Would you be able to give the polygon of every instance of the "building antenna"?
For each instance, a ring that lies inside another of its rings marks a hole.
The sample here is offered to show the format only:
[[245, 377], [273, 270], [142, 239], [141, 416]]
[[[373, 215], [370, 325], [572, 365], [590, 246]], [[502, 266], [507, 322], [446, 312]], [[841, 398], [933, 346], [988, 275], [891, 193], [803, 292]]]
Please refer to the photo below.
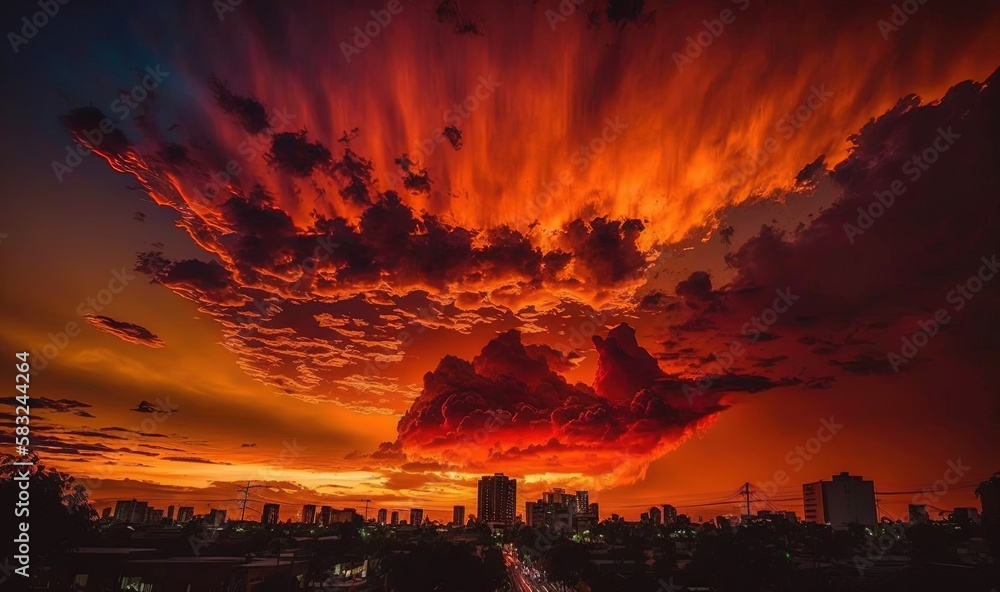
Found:
[[358, 500], [365, 502], [365, 523], [369, 522], [368, 521], [368, 517], [369, 505], [372, 500], [368, 499], [364, 499], [362, 500]]

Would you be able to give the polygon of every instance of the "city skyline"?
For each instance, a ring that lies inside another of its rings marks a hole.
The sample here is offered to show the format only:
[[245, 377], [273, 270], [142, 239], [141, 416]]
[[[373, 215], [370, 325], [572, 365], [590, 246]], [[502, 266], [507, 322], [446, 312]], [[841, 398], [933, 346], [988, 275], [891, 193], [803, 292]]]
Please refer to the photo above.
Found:
[[[636, 509], [634, 515], [614, 512], [602, 516], [598, 510], [599, 503], [589, 501], [590, 492], [581, 490], [568, 492], [563, 488], [552, 488], [535, 496], [526, 493], [524, 503], [515, 507], [514, 519], [530, 526], [540, 526], [529, 519], [529, 509], [542, 503], [566, 504], [572, 514], [594, 515], [598, 520], [614, 515], [633, 522], [650, 521], [654, 524], [671, 524], [680, 514], [697, 523], [716, 520], [712, 513], [729, 508], [728, 516], [748, 515], [743, 509], [749, 507], [751, 513], [777, 511], [790, 513], [799, 521], [816, 523], [845, 525], [851, 522], [874, 525], [885, 519], [892, 521], [914, 522], [915, 511], [919, 521], [943, 518], [948, 512], [935, 505], [940, 499], [940, 490], [929, 488], [919, 491], [894, 492], [890, 495], [910, 495], [905, 514], [896, 516], [884, 511], [873, 480], [844, 471], [824, 479], [798, 485], [802, 496], [793, 500], [783, 497], [776, 503], [767, 491], [748, 483], [729, 494], [730, 502], [715, 501], [692, 505], [663, 503]], [[302, 507], [302, 511], [285, 519], [289, 523], [326, 525], [336, 522], [349, 522], [351, 514], [364, 523], [364, 510], [346, 506], [340, 509], [328, 505], [306, 504], [294, 501], [287, 505]], [[437, 524], [455, 524], [455, 517], [461, 516], [460, 525], [465, 526], [466, 505], [455, 505], [449, 510], [450, 521], [436, 516], [445, 514], [446, 510], [427, 510], [422, 507], [371, 508], [377, 512], [367, 520], [372, 524], [395, 524], [388, 519], [390, 511], [397, 519], [400, 511], [411, 517], [404, 522], [411, 526], [414, 512]], [[119, 500], [103, 509], [120, 522], [129, 522], [124, 516], [145, 516], [132, 522], [158, 522], [149, 518], [151, 511], [158, 511], [162, 517], [164, 509], [156, 509], [146, 500], [133, 500]], [[848, 511], [828, 507], [830, 497], [835, 495], [830, 488], [842, 483], [853, 483], [862, 488], [859, 492], [845, 487], [842, 494], [863, 507], [865, 498], [870, 500], [869, 507]], [[252, 510], [255, 503], [263, 504], [259, 513], [262, 523], [280, 523], [264, 516], [278, 516], [281, 504], [248, 500], [246, 507]], [[193, 511], [196, 506], [180, 506], [177, 522], [182, 522], [181, 513], [185, 513], [187, 519], [220, 511], [224, 517], [227, 510], [214, 507], [207, 501], [206, 512], [198, 514]], [[980, 482], [959, 483], [960, 474], [955, 474], [949, 483], [942, 480], [940, 486], [957, 486], [964, 489], [976, 489]], [[972, 507], [977, 513], [986, 502], [977, 499], [971, 506], [953, 506], [951, 510], [964, 511]], [[500, 520], [483, 519], [480, 515], [468, 515], [480, 523], [503, 524]], [[481, 482], [504, 476], [498, 473], [481, 477]], [[482, 508], [482, 500], [477, 496], [475, 507]], [[228, 509], [242, 511], [242, 503]], [[517, 508], [524, 508], [524, 513], [517, 513]], [[933, 518], [928, 512], [928, 508], [934, 512]]]

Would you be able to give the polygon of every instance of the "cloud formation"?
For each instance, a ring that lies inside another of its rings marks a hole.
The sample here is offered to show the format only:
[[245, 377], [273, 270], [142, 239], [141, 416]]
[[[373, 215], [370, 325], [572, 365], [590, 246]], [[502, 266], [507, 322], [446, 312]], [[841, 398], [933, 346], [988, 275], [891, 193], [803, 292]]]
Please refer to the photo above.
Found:
[[109, 317], [100, 315], [86, 315], [84, 318], [93, 326], [98, 329], [107, 333], [114, 335], [127, 342], [136, 344], [145, 345], [154, 348], [160, 348], [165, 345], [157, 336], [147, 329], [141, 326], [135, 324], [122, 321], [118, 321]]
[[423, 390], [399, 423], [397, 441], [384, 443], [372, 458], [413, 463], [441, 463], [454, 469], [488, 472], [490, 467], [501, 466], [514, 475], [584, 473], [589, 476], [566, 477], [595, 489], [631, 482], [641, 477], [649, 463], [713, 423], [715, 415], [725, 409], [724, 394], [736, 392], [756, 392], [789, 383], [756, 376], [735, 375], [708, 387], [703, 395], [691, 401], [684, 389], [696, 382], [664, 373], [648, 352], [637, 343], [634, 329], [624, 323], [594, 339], [599, 358], [597, 376], [592, 387], [581, 383], [571, 384], [549, 366], [548, 357], [533, 348], [524, 346], [517, 331], [508, 331], [491, 340], [471, 362], [449, 355], [424, 377]]

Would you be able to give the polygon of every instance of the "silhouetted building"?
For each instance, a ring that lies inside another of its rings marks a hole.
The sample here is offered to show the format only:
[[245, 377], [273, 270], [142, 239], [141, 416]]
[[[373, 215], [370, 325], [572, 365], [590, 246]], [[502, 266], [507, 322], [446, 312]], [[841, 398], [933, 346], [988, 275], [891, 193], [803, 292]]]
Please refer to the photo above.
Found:
[[651, 524], [656, 525], [660, 525], [662, 522], [662, 513], [659, 507], [654, 506], [649, 509], [649, 519]]
[[264, 505], [262, 513], [261, 524], [277, 524], [279, 521], [279, 511], [280, 507], [279, 504], [270, 503]]
[[185, 523], [193, 519], [194, 513], [194, 508], [190, 506], [182, 506], [178, 508], [177, 517], [177, 522], [181, 523]]
[[662, 516], [663, 523], [667, 525], [673, 525], [677, 520], [677, 512], [675, 507], [671, 505], [667, 504], [662, 506], [663, 511]]
[[508, 478], [501, 473], [497, 473], [492, 476], [485, 476], [481, 478], [478, 484], [477, 516], [481, 522], [492, 523], [513, 524], [516, 512], [516, 480]]
[[167, 513], [166, 516], [168, 520], [173, 521], [174, 516], [175, 506], [173, 505], [169, 505], [167, 509]]
[[147, 508], [146, 518], [144, 522], [149, 523], [158, 524], [163, 521], [164, 511], [161, 509]]
[[127, 523], [145, 523], [147, 518], [148, 503], [138, 501], [134, 499], [130, 500], [120, 500], [116, 502], [114, 517], [116, 521]]
[[224, 523], [226, 519], [226, 510], [211, 509], [208, 517], [208, 521], [213, 524], [218, 526]]
[[399, 512], [397, 511], [392, 511], [390, 517], [390, 524], [394, 526], [398, 525], [399, 523]]
[[923, 524], [929, 522], [929, 516], [927, 510], [926, 505], [922, 504], [908, 504], [908, 512], [909, 522], [912, 524]]
[[586, 514], [589, 510], [589, 491], [578, 491], [576, 493], [576, 500], [575, 504], [576, 513], [581, 514]]
[[971, 507], [956, 507], [949, 517], [949, 521], [959, 524], [982, 524], [982, 518], [977, 508]]
[[311, 504], [307, 504], [303, 506], [302, 519], [302, 523], [308, 524], [312, 524], [315, 522], [316, 512], [316, 505]]
[[423, 522], [423, 510], [418, 508], [411, 508], [410, 511], [410, 517], [409, 524], [416, 526], [420, 526]]
[[457, 526], [464, 526], [465, 522], [465, 506], [459, 505], [455, 505], [453, 509], [453, 524]]
[[533, 526], [533, 517], [535, 502], [531, 501], [527, 501], [525, 504], [524, 522], [526, 526], [531, 527]]
[[589, 504], [589, 515], [593, 516], [599, 521], [600, 519], [599, 504], [596, 502]]
[[119, 522], [130, 522], [134, 506], [136, 500], [118, 500], [115, 505], [114, 514], [114, 519]]
[[377, 524], [386, 524], [388, 512], [386, 508], [382, 508], [377, 511]]
[[822, 481], [804, 484], [803, 491], [805, 521], [821, 524], [829, 524], [835, 528], [845, 528], [850, 524], [875, 526], [878, 522], [873, 481], [865, 480], [859, 476], [852, 476], [845, 472], [833, 476], [831, 481]]
[[133, 510], [130, 522], [135, 523], [142, 523], [146, 522], [149, 508], [148, 502], [140, 501], [134, 502]]
[[325, 526], [331, 524], [332, 512], [332, 508], [329, 506], [322, 506], [320, 509], [319, 520], [319, 524]]
[[551, 491], [544, 492], [539, 499], [532, 503], [530, 507], [526, 504], [526, 513], [530, 511], [530, 525], [536, 528], [544, 525], [557, 531], [575, 530], [579, 533], [590, 528], [598, 521], [597, 504], [590, 504], [582, 507], [578, 505], [581, 499], [580, 492], [576, 494], [567, 494], [564, 489], [555, 488]]
[[342, 510], [332, 510], [330, 519], [332, 523], [341, 523], [362, 522], [363, 518], [359, 515], [357, 513], [355, 508], [345, 508]]

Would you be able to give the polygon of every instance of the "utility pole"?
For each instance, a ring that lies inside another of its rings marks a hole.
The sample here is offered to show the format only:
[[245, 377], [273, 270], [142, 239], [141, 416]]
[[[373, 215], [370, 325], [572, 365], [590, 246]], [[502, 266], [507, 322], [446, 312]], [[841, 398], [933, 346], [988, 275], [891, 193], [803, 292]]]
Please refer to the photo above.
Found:
[[241, 516], [240, 521], [244, 521], [246, 507], [248, 502], [249, 494], [252, 489], [262, 488], [266, 488], [267, 484], [253, 485], [248, 479], [246, 487], [237, 489], [237, 491], [243, 493], [243, 497], [241, 500], [237, 500], [241, 505]]
[[749, 482], [745, 482], [743, 492], [745, 499], [746, 511], [746, 515], [749, 516], [751, 512], [750, 505], [750, 486]]

